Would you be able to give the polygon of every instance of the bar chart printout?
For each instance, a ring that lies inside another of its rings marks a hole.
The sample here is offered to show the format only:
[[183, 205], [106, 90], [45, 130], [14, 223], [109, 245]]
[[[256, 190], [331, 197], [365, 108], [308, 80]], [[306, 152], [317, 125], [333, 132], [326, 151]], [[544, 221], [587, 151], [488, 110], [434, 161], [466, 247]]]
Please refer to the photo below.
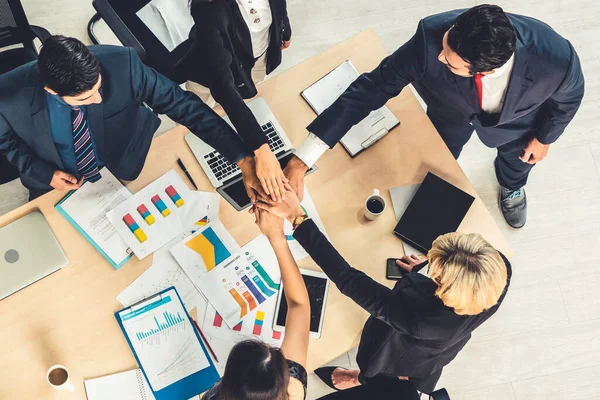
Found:
[[170, 289], [156, 299], [152, 299], [144, 302], [134, 308], [127, 309], [118, 314], [125, 331], [145, 371], [152, 389], [157, 391], [183, 379], [210, 366], [208, 359], [198, 339], [182, 305], [174, 289]]

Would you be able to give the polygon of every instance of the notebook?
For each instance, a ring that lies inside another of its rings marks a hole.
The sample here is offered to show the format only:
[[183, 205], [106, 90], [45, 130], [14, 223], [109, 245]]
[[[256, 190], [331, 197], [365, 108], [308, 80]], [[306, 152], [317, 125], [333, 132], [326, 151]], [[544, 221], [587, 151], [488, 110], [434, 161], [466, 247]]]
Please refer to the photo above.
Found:
[[147, 384], [140, 369], [133, 370], [97, 378], [84, 381], [85, 388], [88, 400], [107, 400], [111, 399], [128, 400], [156, 400]]
[[430, 250], [433, 242], [439, 236], [451, 232], [455, 232], [474, 201], [474, 197], [457, 188], [434, 174], [429, 172], [415, 194], [395, 228], [394, 233], [407, 243], [425, 254]]
[[[314, 111], [319, 115], [335, 102], [360, 75], [358, 71], [350, 61], [346, 61], [325, 76], [303, 91], [302, 90], [301, 95]], [[365, 149], [369, 147], [385, 136], [393, 128], [399, 124], [399, 120], [385, 105], [379, 109], [373, 111], [360, 122], [351, 128], [343, 137], [340, 142], [349, 154], [353, 157]]]

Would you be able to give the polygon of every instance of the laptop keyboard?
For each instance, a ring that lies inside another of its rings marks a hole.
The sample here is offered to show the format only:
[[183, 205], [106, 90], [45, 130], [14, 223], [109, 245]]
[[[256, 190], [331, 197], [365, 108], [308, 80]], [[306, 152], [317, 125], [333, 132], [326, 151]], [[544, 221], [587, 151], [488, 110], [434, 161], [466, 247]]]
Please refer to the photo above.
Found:
[[[238, 166], [227, 161], [219, 152], [215, 150], [203, 156], [215, 176], [220, 182], [221, 182], [236, 174], [240, 171]], [[261, 126], [261, 127], [266, 136], [271, 151], [276, 154], [281, 149], [285, 146], [283, 141], [271, 122]]]

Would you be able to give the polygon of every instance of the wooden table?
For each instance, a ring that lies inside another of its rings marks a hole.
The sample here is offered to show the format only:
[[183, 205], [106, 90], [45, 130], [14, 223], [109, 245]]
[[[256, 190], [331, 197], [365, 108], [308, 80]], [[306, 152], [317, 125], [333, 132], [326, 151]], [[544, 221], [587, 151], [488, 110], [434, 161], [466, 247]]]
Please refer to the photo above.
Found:
[[[71, 225], [54, 210], [53, 206], [65, 193], [52, 192], [0, 218], [0, 227], [38, 208], [43, 212], [71, 262], [67, 267], [0, 302], [2, 356], [0, 360], [0, 399], [85, 399], [84, 379], [135, 368], [137, 364], [112, 314], [121, 307], [115, 297], [151, 265], [151, 258], [130, 261], [118, 271], [113, 269]], [[472, 195], [476, 193], [461, 169], [445, 146], [411, 91], [407, 89], [387, 104], [402, 124], [371, 148], [353, 159], [339, 146], [325, 154], [318, 162], [320, 170], [307, 178], [306, 183], [334, 245], [352, 265], [389, 287], [393, 284], [385, 279], [385, 259], [403, 254], [402, 244], [392, 233], [395, 221], [387, 188], [420, 182], [430, 170]], [[259, 85], [260, 96], [264, 97], [294, 145], [298, 146], [307, 135], [305, 127], [316, 117], [298, 93], [348, 58], [361, 72], [372, 69], [388, 54], [374, 32], [366, 31]], [[357, 345], [367, 314], [333, 287], [329, 295], [322, 339], [310, 342], [308, 370], [319, 367]], [[146, 166], [138, 179], [127, 185], [134, 193], [172, 168], [178, 169], [183, 180], [187, 179], [176, 166], [177, 157], [181, 158], [201, 190], [214, 191], [183, 139], [187, 130], [181, 126], [155, 139], [150, 150]], [[459, 231], [480, 233], [507, 256], [513, 254], [509, 246], [478, 197], [460, 227]], [[259, 234], [251, 215], [238, 213], [222, 199], [220, 218], [241, 245]], [[54, 364], [63, 364], [69, 368], [78, 391], [74, 393], [53, 391], [44, 380], [47, 368]], [[380, 189], [390, 205], [384, 215], [374, 222], [367, 222], [362, 215], [364, 200], [375, 188]], [[298, 263], [305, 268], [319, 268], [308, 258]]]

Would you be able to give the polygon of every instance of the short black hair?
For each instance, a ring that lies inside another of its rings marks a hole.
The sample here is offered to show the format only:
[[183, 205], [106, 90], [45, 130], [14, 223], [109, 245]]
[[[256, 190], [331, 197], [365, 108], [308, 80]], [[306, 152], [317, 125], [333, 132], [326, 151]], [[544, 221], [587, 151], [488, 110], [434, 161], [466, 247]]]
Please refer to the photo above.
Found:
[[278, 400], [286, 397], [289, 380], [289, 370], [286, 359], [279, 348], [272, 347], [262, 341], [248, 340], [236, 344], [229, 355], [219, 389], [219, 399], [224, 400]]
[[97, 83], [100, 75], [101, 69], [97, 59], [91, 52], [86, 45], [76, 39], [57, 35], [50, 37], [44, 41], [38, 59], [38, 68], [45, 85], [61, 96], [77, 96], [92, 89]]
[[472, 8], [458, 16], [448, 33], [447, 41], [450, 48], [460, 56], [465, 62], [469, 63], [471, 73], [487, 72], [500, 67], [508, 61], [515, 51], [516, 39], [516, 33], [509, 19], [500, 6], [484, 4]]

